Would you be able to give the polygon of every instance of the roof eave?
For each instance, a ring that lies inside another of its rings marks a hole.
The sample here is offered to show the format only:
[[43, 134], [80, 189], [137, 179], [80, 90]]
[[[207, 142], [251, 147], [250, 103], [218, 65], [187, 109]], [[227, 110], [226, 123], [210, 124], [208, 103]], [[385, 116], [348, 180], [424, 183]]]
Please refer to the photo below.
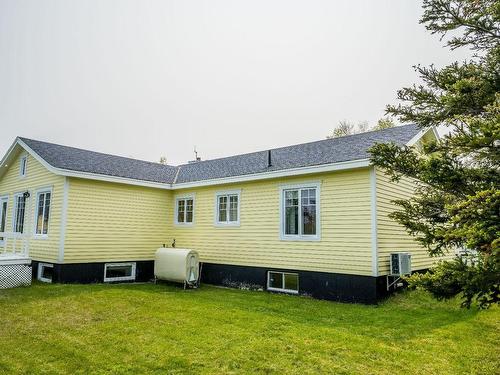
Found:
[[14, 152], [16, 147], [18, 144], [19, 139], [17, 136], [16, 138], [9, 148], [5, 155], [3, 157], [0, 162], [0, 179], [4, 175], [7, 169], [6, 168], [10, 159], [14, 156]]
[[167, 190], [171, 188], [168, 183], [164, 183], [142, 180], [133, 179], [127, 178], [86, 172], [64, 169], [55, 167], [50, 164], [24, 142], [18, 138], [17, 138], [13, 145], [18, 144], [31, 154], [32, 156], [48, 170], [52, 173], [63, 176], [95, 180], [109, 182], [148, 187], [163, 189]]

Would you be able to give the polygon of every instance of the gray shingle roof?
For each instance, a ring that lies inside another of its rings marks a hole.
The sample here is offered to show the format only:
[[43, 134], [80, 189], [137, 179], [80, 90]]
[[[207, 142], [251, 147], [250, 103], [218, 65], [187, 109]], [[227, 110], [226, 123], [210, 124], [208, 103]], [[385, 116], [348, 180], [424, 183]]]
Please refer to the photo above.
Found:
[[268, 150], [189, 164], [181, 165], [176, 182], [181, 183], [258, 173], [280, 170], [364, 159], [369, 158], [368, 149], [376, 143], [384, 143], [393, 142], [400, 145], [408, 143], [420, 130], [416, 125], [411, 124], [378, 131], [374, 131], [353, 135], [278, 148], [271, 150], [271, 162], [272, 166], [268, 169]]
[[158, 163], [138, 160], [70, 147], [24, 138], [18, 138], [25, 143], [42, 158], [53, 167], [67, 170], [133, 179], [151, 182], [164, 183], [169, 183], [173, 182], [177, 171], [177, 167], [163, 165]]
[[69, 170], [161, 183], [182, 183], [237, 176], [302, 167], [314, 166], [369, 158], [368, 149], [376, 143], [382, 143], [393, 142], [402, 146], [410, 141], [420, 130], [416, 125], [406, 125], [383, 130], [370, 132], [273, 149], [271, 151], [272, 166], [268, 168], [268, 150], [181, 165], [176, 167], [85, 150], [24, 138], [19, 138], [24, 142], [48, 163], [54, 167]]

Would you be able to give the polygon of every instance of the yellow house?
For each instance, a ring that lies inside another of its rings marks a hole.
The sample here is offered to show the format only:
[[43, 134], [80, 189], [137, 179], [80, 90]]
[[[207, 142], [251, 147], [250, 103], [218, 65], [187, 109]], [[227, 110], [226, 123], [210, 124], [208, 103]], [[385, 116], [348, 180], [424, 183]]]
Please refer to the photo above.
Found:
[[282, 292], [306, 294], [319, 298], [349, 301], [374, 302], [387, 293], [387, 277], [390, 273], [390, 253], [410, 253], [412, 271], [427, 269], [435, 260], [386, 215], [395, 209], [391, 200], [411, 196], [414, 186], [409, 180], [394, 184], [379, 170], [370, 165], [368, 149], [375, 143], [388, 142], [411, 146], [437, 136], [433, 129], [421, 130], [412, 125], [223, 158], [172, 166], [120, 157], [18, 137], [0, 163], [0, 251], [6, 254], [19, 254], [32, 260], [34, 278], [44, 281], [69, 283], [75, 282], [147, 281], [153, 279], [154, 250], [163, 245], [194, 249], [199, 252], [202, 263], [202, 281], [220, 285], [253, 287]]

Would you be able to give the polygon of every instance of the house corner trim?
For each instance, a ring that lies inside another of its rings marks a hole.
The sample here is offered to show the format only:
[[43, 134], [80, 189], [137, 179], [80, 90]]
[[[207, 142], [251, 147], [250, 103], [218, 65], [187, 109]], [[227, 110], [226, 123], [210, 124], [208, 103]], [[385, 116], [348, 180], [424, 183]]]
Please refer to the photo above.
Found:
[[66, 230], [67, 213], [68, 203], [69, 186], [70, 182], [68, 177], [64, 177], [63, 199], [61, 211], [60, 235], [58, 257], [58, 262], [61, 263], [64, 261], [64, 250]]
[[378, 254], [377, 231], [377, 200], [376, 177], [376, 168], [372, 167], [370, 170], [370, 179], [371, 201], [371, 260], [372, 276], [377, 277], [378, 275]]

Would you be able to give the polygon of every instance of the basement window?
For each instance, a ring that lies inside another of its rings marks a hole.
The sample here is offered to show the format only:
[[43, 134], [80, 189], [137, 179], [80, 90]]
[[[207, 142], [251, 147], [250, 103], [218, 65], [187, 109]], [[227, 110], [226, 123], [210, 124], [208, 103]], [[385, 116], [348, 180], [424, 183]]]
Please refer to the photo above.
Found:
[[104, 282], [123, 281], [134, 281], [136, 277], [136, 262], [132, 263], [106, 263], [104, 273]]
[[53, 264], [43, 263], [39, 263], [38, 268], [38, 272], [37, 279], [40, 281], [48, 283], [52, 283], [53, 279], [53, 275], [54, 271]]
[[269, 270], [268, 275], [267, 289], [271, 291], [276, 291], [295, 294], [298, 294], [299, 286], [299, 278], [297, 273], [291, 273], [270, 271]]

